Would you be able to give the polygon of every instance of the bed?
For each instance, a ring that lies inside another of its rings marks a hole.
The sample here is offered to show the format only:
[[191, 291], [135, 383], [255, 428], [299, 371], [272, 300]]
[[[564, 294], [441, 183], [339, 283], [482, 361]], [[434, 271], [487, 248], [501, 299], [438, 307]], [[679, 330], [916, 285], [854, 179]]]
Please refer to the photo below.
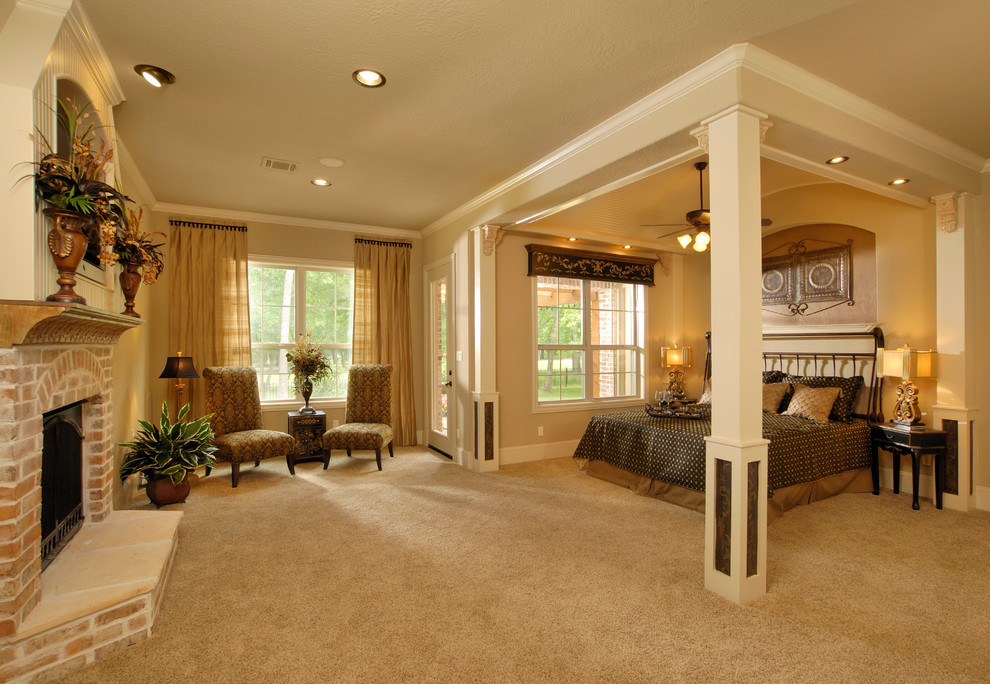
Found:
[[[844, 492], [872, 492], [870, 425], [883, 420], [879, 410], [880, 378], [874, 382], [873, 362], [876, 348], [884, 346], [882, 330], [876, 328], [862, 333], [765, 336], [764, 383], [811, 387], [841, 387], [835, 402], [830, 408], [827, 422], [817, 422], [804, 417], [763, 411], [763, 436], [770, 441], [768, 449], [768, 511], [777, 515], [799, 504], [809, 503]], [[655, 417], [640, 409], [599, 414], [592, 418], [573, 456], [586, 462], [587, 473], [638, 492], [703, 512], [705, 505], [705, 437], [711, 434], [710, 413], [698, 420], [673, 417]], [[705, 371], [706, 387], [710, 381], [710, 350]], [[795, 343], [807, 345], [812, 348], [790, 352]], [[781, 403], [780, 411], [787, 410], [789, 400]]]

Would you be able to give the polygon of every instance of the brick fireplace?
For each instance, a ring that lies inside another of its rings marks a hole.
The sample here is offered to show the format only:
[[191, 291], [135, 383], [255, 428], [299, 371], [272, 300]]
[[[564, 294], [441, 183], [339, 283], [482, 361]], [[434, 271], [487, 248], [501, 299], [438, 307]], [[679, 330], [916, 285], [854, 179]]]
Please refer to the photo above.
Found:
[[[0, 301], [0, 681], [26, 680], [55, 668], [90, 662], [103, 653], [148, 637], [174, 549], [179, 512], [112, 512], [114, 465], [112, 382], [113, 349], [118, 337], [141, 320], [79, 305]], [[42, 413], [78, 402], [82, 403], [84, 525], [42, 576], [41, 567], [41, 521]], [[133, 568], [116, 569], [108, 579], [100, 579], [116, 553], [129, 557], [152, 557], [150, 562], [139, 561], [140, 577], [121, 576]]]

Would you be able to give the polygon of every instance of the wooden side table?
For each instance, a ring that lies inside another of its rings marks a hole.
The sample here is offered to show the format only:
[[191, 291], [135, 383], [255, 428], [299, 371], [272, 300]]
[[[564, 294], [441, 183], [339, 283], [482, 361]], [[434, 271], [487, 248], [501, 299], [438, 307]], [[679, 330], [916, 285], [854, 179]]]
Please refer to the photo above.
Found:
[[946, 432], [939, 430], [930, 429], [920, 430], [902, 430], [889, 423], [873, 426], [871, 430], [872, 442], [872, 473], [874, 494], [879, 495], [879, 450], [882, 448], [892, 454], [894, 471], [893, 492], [899, 494], [900, 478], [900, 455], [910, 455], [912, 459], [913, 491], [912, 509], [919, 510], [919, 479], [921, 457], [926, 454], [931, 454], [934, 459], [935, 487], [935, 502], [938, 509], [942, 509], [942, 499], [945, 463]]
[[323, 460], [322, 436], [326, 430], [326, 413], [318, 410], [314, 413], [302, 414], [297, 411], [288, 413], [288, 433], [296, 439], [297, 445], [295, 462]]

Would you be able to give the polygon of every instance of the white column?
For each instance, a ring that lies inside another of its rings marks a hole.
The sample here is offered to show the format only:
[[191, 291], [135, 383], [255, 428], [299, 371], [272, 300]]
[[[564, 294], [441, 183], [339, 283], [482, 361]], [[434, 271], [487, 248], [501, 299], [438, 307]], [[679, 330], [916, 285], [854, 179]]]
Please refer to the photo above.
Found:
[[72, 0], [53, 0], [47, 3], [18, 1], [0, 28], [0, 153], [0, 225], [4, 226], [5, 267], [0, 270], [0, 299], [32, 300], [36, 298], [36, 270], [33, 182], [30, 178], [17, 182], [20, 177], [33, 173], [33, 166], [21, 163], [34, 161], [34, 146], [31, 139], [34, 125], [34, 89], [66, 13]]
[[499, 397], [496, 384], [496, 367], [495, 344], [496, 339], [495, 292], [495, 249], [504, 233], [499, 227], [485, 225], [474, 228], [471, 233], [472, 267], [471, 281], [472, 291], [473, 326], [471, 333], [473, 349], [472, 396], [474, 410], [473, 435], [468, 436], [473, 445], [472, 469], [481, 472], [498, 470], [500, 461], [499, 454]]
[[766, 594], [767, 442], [762, 436], [762, 365], [760, 143], [766, 128], [765, 114], [737, 105], [701, 123], [707, 130], [710, 177], [711, 240], [712, 404], [712, 436], [707, 438], [706, 469], [705, 587], [741, 605]]
[[942, 502], [945, 507], [966, 511], [973, 507], [973, 461], [972, 424], [976, 414], [974, 357], [976, 312], [973, 257], [976, 216], [975, 198], [968, 194], [947, 194], [931, 198], [936, 205], [936, 285], [937, 347], [939, 359], [937, 397], [930, 423], [932, 427], [946, 430], [948, 434], [947, 474]]

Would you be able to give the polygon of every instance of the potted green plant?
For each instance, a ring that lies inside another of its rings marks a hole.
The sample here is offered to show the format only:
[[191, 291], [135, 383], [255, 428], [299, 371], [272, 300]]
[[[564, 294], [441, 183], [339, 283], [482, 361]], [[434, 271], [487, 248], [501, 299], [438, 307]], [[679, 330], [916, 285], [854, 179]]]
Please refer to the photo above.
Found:
[[299, 333], [296, 338], [294, 348], [286, 354], [286, 358], [290, 365], [294, 389], [304, 397], [305, 405], [299, 409], [299, 413], [304, 414], [315, 413], [315, 409], [309, 406], [309, 401], [315, 384], [333, 376], [333, 368], [320, 346], [312, 341], [312, 333]]
[[129, 208], [123, 226], [113, 234], [110, 253], [110, 263], [117, 262], [122, 268], [119, 277], [121, 288], [125, 298], [125, 309], [122, 313], [129, 316], [140, 317], [134, 308], [134, 301], [141, 282], [149, 285], [154, 284], [164, 269], [163, 255], [160, 249], [165, 243], [154, 243], [151, 236], [158, 235], [165, 237], [163, 232], [145, 232], [139, 229], [144, 210], [135, 211]]
[[133, 442], [118, 445], [128, 450], [120, 467], [120, 475], [122, 482], [134, 473], [144, 473], [147, 479], [147, 492], [150, 500], [158, 507], [172, 503], [184, 502], [189, 491], [188, 473], [199, 466], [215, 467], [213, 439], [214, 435], [208, 421], [212, 413], [187, 423], [183, 419], [190, 409], [188, 403], [180, 410], [174, 424], [169, 419], [167, 402], [163, 401], [161, 417], [158, 427], [142, 420], [138, 421], [142, 429], [137, 432]]
[[[67, 135], [68, 150], [60, 155], [45, 136], [38, 131], [45, 153], [39, 162], [31, 162], [37, 169], [27, 177], [33, 177], [37, 202], [45, 204], [44, 212], [55, 223], [48, 236], [48, 245], [59, 274], [59, 291], [47, 297], [49, 301], [85, 303], [85, 299], [74, 292], [76, 271], [90, 242], [98, 242], [103, 248], [125, 224], [125, 203], [130, 200], [107, 182], [110, 173], [113, 151], [97, 134], [100, 125], [87, 106], [78, 108], [73, 101], [59, 99], [56, 113], [59, 127]], [[106, 263], [111, 258], [107, 249], [100, 249], [101, 263]]]

